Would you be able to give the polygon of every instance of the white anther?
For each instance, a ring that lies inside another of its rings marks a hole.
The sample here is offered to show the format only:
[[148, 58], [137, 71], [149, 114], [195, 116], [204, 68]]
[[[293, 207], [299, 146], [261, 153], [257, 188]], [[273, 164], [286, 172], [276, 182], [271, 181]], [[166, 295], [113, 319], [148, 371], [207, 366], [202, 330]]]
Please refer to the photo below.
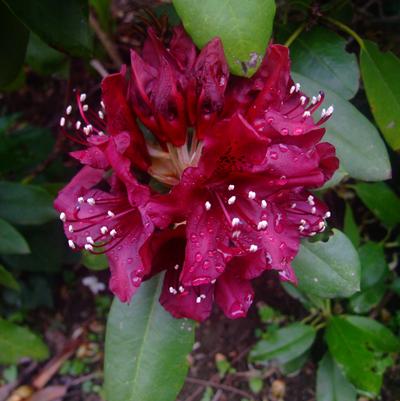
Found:
[[315, 232], [312, 232], [308, 235], [310, 236], [314, 236], [318, 233]]
[[103, 109], [105, 109], [105, 105], [103, 101], [101, 101], [100, 104]]
[[206, 295], [205, 294], [201, 294], [200, 297], [201, 299], [205, 299], [206, 297]]
[[179, 264], [176, 264], [174, 267], [175, 270], [178, 270], [179, 268]]
[[324, 107], [321, 112], [321, 118], [325, 117], [326, 113], [326, 109]]
[[321, 101], [322, 97], [321, 94], [318, 94], [317, 99], [318, 102]]
[[296, 203], [292, 203], [291, 207], [292, 209], [296, 208], [297, 204]]
[[240, 221], [241, 220], [237, 217], [234, 217], [232, 220], [231, 225], [232, 223], [232, 227], [235, 227], [239, 225]]
[[248, 198], [251, 199], [255, 199], [256, 195], [257, 194], [253, 191], [249, 191], [248, 194]]
[[236, 200], [236, 196], [231, 196], [228, 200], [228, 204], [230, 205], [234, 204]]
[[106, 226], [102, 226], [100, 229], [101, 234], [104, 235], [108, 232], [108, 228]]
[[296, 83], [295, 86], [296, 92], [298, 92], [299, 91], [301, 87], [300, 83]]
[[90, 131], [89, 127], [85, 126], [83, 129], [84, 132], [87, 137], [90, 133]]
[[112, 211], [108, 210], [107, 213], [108, 216], [111, 217], [115, 217], [115, 215]]
[[81, 121], [78, 120], [75, 125], [76, 130], [79, 130], [81, 126]]
[[259, 230], [263, 230], [268, 226], [268, 222], [266, 220], [262, 220], [258, 223], [257, 228]]
[[305, 230], [305, 227], [302, 225], [299, 226], [299, 231], [302, 232]]
[[201, 303], [202, 299], [199, 295], [196, 299], [196, 303]]
[[91, 206], [95, 205], [96, 202], [94, 198], [88, 198], [87, 201], [87, 203]]
[[80, 96], [80, 102], [84, 102], [86, 99], [86, 94], [84, 93], [83, 92]]
[[317, 98], [314, 96], [312, 96], [311, 102], [314, 106], [317, 102]]
[[306, 220], [302, 219], [300, 220], [300, 224], [305, 226], [307, 224]]
[[177, 290], [175, 289], [171, 286], [170, 288], [169, 286], [169, 292], [174, 295], [178, 294], [177, 293]]
[[261, 206], [264, 210], [267, 206], [267, 201], [266, 200], [262, 200], [261, 202]]
[[84, 203], [84, 198], [82, 197], [78, 197], [78, 203], [80, 204]]
[[184, 287], [183, 286], [179, 286], [178, 290], [179, 290], [180, 293], [183, 293], [184, 291]]
[[303, 117], [310, 117], [311, 115], [310, 111], [306, 111], [303, 113]]
[[293, 94], [295, 92], [296, 88], [296, 86], [294, 85], [292, 86], [291, 86], [290, 90], [290, 94]]
[[214, 280], [211, 280], [211, 284], [215, 284], [217, 280], [216, 279], [212, 279]]
[[72, 233], [74, 232], [73, 226], [71, 225], [69, 225], [68, 230], [71, 234]]
[[105, 135], [103, 131], [99, 131], [98, 134], [100, 136], [104, 136]]
[[86, 104], [84, 104], [82, 108], [84, 112], [85, 110], [85, 112], [88, 111], [89, 106]]
[[313, 195], [309, 195], [307, 199], [307, 201], [311, 206], [315, 205], [314, 199]]
[[59, 216], [60, 220], [63, 222], [67, 221], [66, 220], [66, 214], [63, 212], [61, 212]]
[[72, 111], [72, 107], [70, 104], [66, 109], [66, 114], [69, 115], [70, 115]]
[[100, 119], [104, 119], [104, 113], [102, 111], [98, 111], [98, 116], [99, 114]]
[[91, 236], [87, 236], [89, 237], [86, 237], [86, 242], [93, 245], [94, 243], [94, 241], [92, 237]]
[[84, 246], [85, 250], [89, 251], [93, 251], [93, 246], [90, 244], [85, 244]]
[[205, 204], [205, 208], [207, 211], [211, 209], [211, 203], [208, 201], [206, 201]]
[[75, 249], [75, 244], [72, 240], [68, 240], [68, 245], [71, 249]]
[[329, 211], [327, 211], [324, 216], [324, 218], [330, 218], [331, 216], [331, 212]]
[[230, 191], [233, 191], [235, 188], [236, 187], [232, 184], [231, 183], [228, 187], [229, 192]]
[[257, 251], [258, 250], [258, 246], [254, 244], [250, 244], [252, 245], [250, 246], [249, 251], [253, 253]]
[[232, 233], [232, 238], [235, 239], [239, 238], [239, 237], [241, 233], [241, 231], [239, 230], [237, 230]]
[[115, 237], [117, 235], [117, 231], [114, 229], [113, 228], [110, 232], [111, 237]]
[[61, 123], [59, 123], [61, 127], [64, 127], [65, 123], [65, 118], [63, 117], [61, 117], [60, 122]]
[[307, 99], [305, 96], [301, 96], [300, 99], [301, 105], [304, 105]]
[[311, 213], [314, 214], [316, 213], [316, 207], [312, 207], [311, 209]]
[[321, 231], [323, 228], [325, 228], [325, 222], [324, 221], [320, 221], [318, 226]]
[[334, 106], [332, 105], [330, 106], [329, 106], [326, 112], [326, 115], [327, 117], [333, 114], [334, 110]]

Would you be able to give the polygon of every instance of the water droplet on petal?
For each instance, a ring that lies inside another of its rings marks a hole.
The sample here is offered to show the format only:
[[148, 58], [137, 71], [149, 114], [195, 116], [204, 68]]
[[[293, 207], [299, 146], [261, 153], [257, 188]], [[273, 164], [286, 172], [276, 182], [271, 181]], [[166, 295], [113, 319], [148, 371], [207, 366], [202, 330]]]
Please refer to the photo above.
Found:
[[233, 318], [237, 318], [244, 317], [246, 314], [243, 305], [239, 302], [235, 301], [231, 306], [229, 310], [229, 315]]
[[201, 261], [203, 257], [201, 253], [197, 252], [199, 253], [196, 253], [195, 258], [196, 262], [200, 262]]

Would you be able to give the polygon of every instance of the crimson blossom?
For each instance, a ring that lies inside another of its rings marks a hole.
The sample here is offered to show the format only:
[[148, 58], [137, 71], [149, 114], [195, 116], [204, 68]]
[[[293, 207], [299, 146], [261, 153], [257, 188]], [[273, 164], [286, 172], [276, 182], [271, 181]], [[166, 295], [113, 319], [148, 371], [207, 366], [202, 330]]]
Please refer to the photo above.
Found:
[[321, 141], [325, 131], [321, 126], [333, 112], [333, 106], [323, 110], [317, 122], [312, 117], [323, 101], [324, 95], [320, 93], [310, 98], [301, 91], [300, 85], [291, 80], [289, 50], [284, 46], [271, 44], [258, 71], [252, 78], [230, 76], [221, 41], [215, 37], [199, 53], [182, 27], [177, 27], [167, 48], [151, 28], [140, 55], [132, 49], [130, 71], [125, 67], [103, 80], [101, 108], [97, 112], [88, 106], [85, 93], [76, 95], [79, 120], [72, 119], [72, 106], [68, 106], [60, 124], [65, 134], [85, 148], [70, 153], [85, 166], [58, 195], [55, 204], [63, 223], [70, 248], [107, 254], [111, 271], [110, 290], [123, 302], [129, 302], [143, 281], [165, 270], [165, 275], [160, 302], [173, 316], [204, 320], [210, 315], [214, 299], [228, 318], [245, 317], [254, 297], [251, 281], [267, 270], [275, 270], [282, 280], [297, 283], [291, 264], [298, 251], [300, 239], [322, 232], [330, 213], [325, 205], [309, 191], [323, 185], [339, 166], [333, 145]]

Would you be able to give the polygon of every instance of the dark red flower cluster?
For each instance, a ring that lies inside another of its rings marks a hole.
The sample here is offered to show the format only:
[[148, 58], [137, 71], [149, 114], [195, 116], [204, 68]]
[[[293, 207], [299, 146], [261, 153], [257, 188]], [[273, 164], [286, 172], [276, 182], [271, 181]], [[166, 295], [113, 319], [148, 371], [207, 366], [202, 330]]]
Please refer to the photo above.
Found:
[[334, 146], [320, 141], [325, 131], [321, 126], [333, 112], [333, 106], [323, 110], [317, 123], [312, 117], [323, 101], [323, 93], [309, 99], [291, 78], [289, 52], [283, 45], [270, 45], [259, 71], [250, 79], [230, 76], [220, 39], [215, 38], [199, 52], [183, 29], [178, 27], [167, 49], [151, 29], [141, 55], [132, 50], [130, 72], [125, 68], [103, 80], [101, 109], [97, 112], [87, 106], [85, 94], [76, 94], [80, 120], [72, 120], [70, 105], [60, 122], [65, 133], [86, 148], [71, 153], [85, 166], [60, 193], [55, 203], [63, 222], [70, 247], [107, 255], [111, 270], [110, 289], [123, 302], [129, 302], [143, 280], [165, 270], [165, 276], [160, 302], [174, 316], [203, 320], [209, 316], [214, 300], [229, 318], [244, 317], [253, 300], [252, 280], [267, 270], [276, 270], [282, 280], [297, 282], [290, 264], [298, 251], [300, 239], [323, 231], [330, 211], [309, 190], [323, 185], [338, 167]]

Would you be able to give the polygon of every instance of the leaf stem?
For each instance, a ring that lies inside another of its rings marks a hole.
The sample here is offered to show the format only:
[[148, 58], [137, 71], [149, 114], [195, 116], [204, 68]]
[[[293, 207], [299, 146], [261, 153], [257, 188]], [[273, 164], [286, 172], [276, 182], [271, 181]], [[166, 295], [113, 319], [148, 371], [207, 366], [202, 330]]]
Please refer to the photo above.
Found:
[[322, 18], [324, 19], [337, 27], [348, 34], [354, 38], [359, 45], [361, 49], [364, 49], [365, 47], [363, 39], [354, 31], [351, 28], [339, 21], [330, 17], [326, 16]]
[[287, 47], [289, 47], [302, 32], [305, 28], [306, 27], [306, 23], [304, 21], [291, 35], [287, 40], [284, 45]]

